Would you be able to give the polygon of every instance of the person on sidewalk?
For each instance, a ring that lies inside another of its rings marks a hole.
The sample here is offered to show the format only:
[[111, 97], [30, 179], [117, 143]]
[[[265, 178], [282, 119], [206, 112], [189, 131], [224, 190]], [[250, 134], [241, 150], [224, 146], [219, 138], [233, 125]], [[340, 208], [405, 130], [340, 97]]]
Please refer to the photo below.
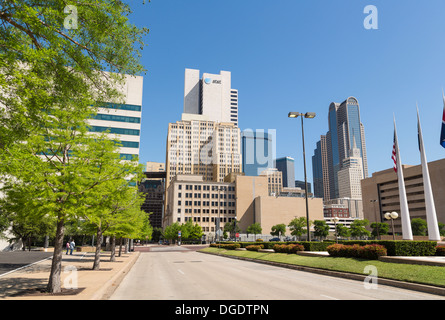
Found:
[[69, 240], [66, 244], [66, 254], [67, 256], [70, 249], [70, 243]]
[[72, 255], [72, 253], [75, 247], [75, 243], [73, 239], [70, 243], [70, 255]]

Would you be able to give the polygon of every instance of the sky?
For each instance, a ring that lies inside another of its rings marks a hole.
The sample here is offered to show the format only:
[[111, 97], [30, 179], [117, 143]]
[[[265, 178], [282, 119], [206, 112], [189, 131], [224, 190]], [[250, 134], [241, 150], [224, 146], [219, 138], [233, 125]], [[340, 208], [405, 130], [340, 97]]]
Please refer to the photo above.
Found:
[[[232, 72], [232, 88], [239, 90], [239, 125], [241, 129], [275, 129], [277, 136], [277, 157], [289, 156], [295, 159], [295, 180], [304, 180], [301, 129], [301, 121], [287, 118], [289, 111], [317, 113], [316, 118], [306, 120], [304, 124], [308, 181], [312, 182], [312, 156], [317, 142], [328, 130], [328, 109], [331, 102], [342, 102], [351, 96], [357, 97], [360, 105], [361, 121], [365, 128], [369, 174], [393, 167], [391, 158], [394, 131], [393, 116], [396, 120], [401, 157], [404, 164], [416, 165], [420, 163], [417, 135], [416, 103], [418, 103], [428, 162], [445, 158], [445, 149], [439, 145], [443, 110], [442, 89], [445, 85], [445, 0], [392, 0], [282, 0], [276, 1], [254, 0], [150, 0], [129, 0], [134, 13], [130, 15], [130, 23], [150, 29], [141, 61], [147, 70], [144, 77], [140, 162], [152, 161], [165, 162], [168, 123], [179, 121], [183, 110], [184, 72], [186, 68], [198, 69], [204, 72], [217, 74], [222, 70]], [[373, 5], [378, 11], [377, 29], [365, 29], [364, 22], [371, 12], [363, 13], [367, 5]]]

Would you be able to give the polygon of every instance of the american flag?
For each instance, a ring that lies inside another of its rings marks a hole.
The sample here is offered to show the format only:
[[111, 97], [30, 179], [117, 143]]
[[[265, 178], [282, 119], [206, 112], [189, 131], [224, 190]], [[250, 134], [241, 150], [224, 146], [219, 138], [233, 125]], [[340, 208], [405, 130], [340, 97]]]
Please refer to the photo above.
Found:
[[392, 158], [394, 162], [394, 169], [397, 174], [397, 157], [396, 146], [397, 144], [396, 133], [394, 133], [394, 141], [393, 145]]

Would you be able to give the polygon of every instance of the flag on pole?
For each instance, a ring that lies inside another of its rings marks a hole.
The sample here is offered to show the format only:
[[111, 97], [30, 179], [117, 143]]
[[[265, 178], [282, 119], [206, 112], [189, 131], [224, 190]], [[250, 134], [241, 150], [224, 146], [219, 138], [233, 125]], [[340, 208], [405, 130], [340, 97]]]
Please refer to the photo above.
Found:
[[[394, 170], [396, 171], [398, 179], [399, 194], [400, 208], [400, 212], [402, 231], [403, 240], [413, 240], [408, 204], [404, 180], [403, 170], [398, 143], [396, 126], [395, 117], [394, 118], [394, 145], [393, 150]], [[395, 150], [395, 156], [394, 153], [394, 148]]]
[[397, 173], [397, 160], [396, 143], [396, 132], [394, 132], [393, 149], [392, 153], [392, 157], [391, 157], [394, 163], [394, 166], [393, 166], [396, 173]]
[[423, 140], [421, 127], [418, 106], [417, 108], [417, 123], [418, 129], [419, 145], [421, 156], [422, 172], [424, 189], [425, 203], [426, 214], [428, 231], [429, 240], [434, 241], [441, 241], [440, 233], [438, 228], [438, 224], [436, 211], [434, 201], [429, 173], [427, 160]]
[[440, 140], [440, 144], [445, 148], [445, 96], [443, 92], [443, 100], [444, 106], [442, 122], [441, 136]]

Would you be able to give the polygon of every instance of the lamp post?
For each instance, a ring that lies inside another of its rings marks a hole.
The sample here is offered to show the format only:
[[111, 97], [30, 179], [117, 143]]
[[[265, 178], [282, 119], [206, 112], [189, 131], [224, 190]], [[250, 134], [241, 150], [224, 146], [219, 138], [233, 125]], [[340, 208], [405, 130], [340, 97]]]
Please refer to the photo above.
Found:
[[390, 213], [388, 212], [384, 214], [385, 218], [385, 219], [390, 220], [391, 220], [392, 227], [393, 239], [394, 240], [395, 240], [394, 225], [394, 220], [398, 218], [398, 213], [396, 212], [392, 212]]
[[333, 219], [333, 220], [335, 227], [335, 232], [336, 242], [338, 245], [338, 234], [337, 223], [338, 223], [340, 219], [336, 216]]
[[305, 148], [304, 135], [304, 131], [303, 118], [307, 118], [311, 119], [315, 118], [316, 114], [316, 113], [309, 112], [304, 114], [303, 113], [295, 112], [289, 112], [288, 117], [291, 118], [296, 118], [301, 117], [302, 133], [303, 151], [304, 167], [305, 189], [306, 210], [307, 228], [308, 237], [308, 241], [311, 241], [310, 235], [309, 220], [308, 198], [308, 189], [307, 182], [306, 165]]

